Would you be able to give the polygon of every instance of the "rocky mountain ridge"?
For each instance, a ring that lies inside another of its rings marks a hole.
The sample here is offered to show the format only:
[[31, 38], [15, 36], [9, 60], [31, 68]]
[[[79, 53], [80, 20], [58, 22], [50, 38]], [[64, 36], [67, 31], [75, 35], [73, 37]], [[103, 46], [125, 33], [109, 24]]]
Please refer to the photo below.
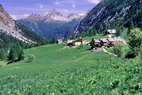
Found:
[[[0, 3], [0, 36], [1, 34], [0, 38], [0, 42], [1, 40], [4, 44], [5, 40], [3, 39], [7, 39], [4, 37], [10, 37], [10, 39], [13, 39], [21, 41], [24, 43], [29, 44], [36, 44], [40, 41], [37, 40], [45, 40], [43, 39], [39, 36], [33, 32], [28, 30], [26, 27], [20, 24], [16, 21], [11, 18], [9, 14], [5, 11], [2, 5]], [[3, 34], [3, 38], [2, 36]]]
[[84, 13], [72, 13], [67, 16], [62, 15], [60, 12], [55, 9], [50, 9], [52, 10], [49, 10], [46, 12], [42, 14], [36, 14], [32, 13], [31, 15], [24, 19], [21, 20], [27, 20], [32, 22], [41, 21], [49, 22], [52, 21], [50, 22], [55, 21], [67, 22], [77, 19], [83, 19], [84, 18], [86, 14]]
[[64, 16], [59, 12], [55, 9], [52, 9], [42, 14], [32, 14], [26, 18], [18, 20], [18, 22], [24, 25], [30, 29], [31, 30], [43, 37], [47, 39], [58, 38], [65, 38], [70, 35], [68, 34], [78, 23], [79, 25], [79, 22], [87, 15], [83, 13], [79, 14], [79, 13], [74, 14], [74, 13], [67, 15], [69, 16]]
[[7, 35], [11, 35], [13, 37], [26, 43], [37, 43], [27, 38], [22, 35], [22, 31], [19, 29], [18, 28], [17, 26], [16, 28], [16, 23], [9, 15], [3, 8], [1, 4], [0, 7], [0, 32], [6, 33]]

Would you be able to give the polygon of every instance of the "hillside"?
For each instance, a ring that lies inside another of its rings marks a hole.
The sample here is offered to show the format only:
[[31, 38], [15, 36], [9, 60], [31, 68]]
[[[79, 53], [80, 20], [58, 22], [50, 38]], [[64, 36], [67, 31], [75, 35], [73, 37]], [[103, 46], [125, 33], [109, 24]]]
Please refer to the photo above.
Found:
[[20, 23], [24, 25], [29, 29], [33, 31], [43, 37], [47, 39], [58, 38], [58, 39], [65, 38], [69, 37], [70, 35], [68, 34], [75, 26], [79, 24], [81, 20], [85, 17], [85, 14], [72, 14], [74, 13], [67, 15], [69, 16], [63, 16], [61, 13], [54, 9], [52, 9], [48, 11], [43, 14], [32, 14], [28, 17], [24, 19], [16, 20]]
[[24, 26], [18, 23], [12, 19], [9, 15], [4, 9], [1, 4], [0, 6], [0, 48], [5, 47], [9, 47], [9, 43], [10, 44], [17, 42], [21, 42], [28, 45], [34, 45], [42, 43], [44, 41], [46, 41], [44, 39], [39, 36], [35, 33], [29, 30]]
[[[26, 56], [25, 60], [17, 63], [1, 67], [0, 68], [0, 94], [3, 95], [3, 94], [10, 95], [12, 94], [17, 95], [23, 95], [28, 94], [35, 95], [33, 94], [56, 95], [64, 94], [69, 95], [83, 95], [81, 94], [90, 95], [94, 94], [101, 95], [115, 95], [141, 95], [142, 93], [142, 88], [141, 90], [142, 84], [141, 80], [142, 76], [141, 74], [142, 72], [142, 64], [141, 60], [137, 58], [133, 59], [123, 59], [111, 56], [102, 52], [91, 52], [87, 50], [86, 51], [87, 47], [82, 49], [74, 48], [76, 49], [62, 49], [63, 45], [50, 45], [46, 46], [43, 46], [29, 49], [25, 50], [25, 56]], [[28, 60], [28, 56], [31, 55], [35, 56], [34, 60], [30, 62]]]
[[99, 4], [92, 9], [88, 14], [81, 22], [73, 31], [76, 34], [80, 33], [85, 32], [89, 29], [91, 28], [91, 29], [95, 30], [100, 33], [104, 32], [108, 29], [118, 29], [124, 27], [128, 28], [133, 27], [141, 27], [142, 25], [142, 8], [141, 3], [142, 5], [142, 0], [102, 0]]

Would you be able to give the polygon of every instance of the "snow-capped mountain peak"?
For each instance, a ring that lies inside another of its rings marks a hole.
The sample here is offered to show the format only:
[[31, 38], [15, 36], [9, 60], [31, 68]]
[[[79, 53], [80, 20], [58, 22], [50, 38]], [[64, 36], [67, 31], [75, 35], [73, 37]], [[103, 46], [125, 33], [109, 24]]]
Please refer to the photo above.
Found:
[[52, 22], [50, 21], [55, 22], [59, 21], [62, 22], [67, 22], [71, 21], [75, 19], [78, 20], [79, 19], [80, 20], [84, 18], [85, 17], [85, 13], [72, 13], [67, 16], [67, 17], [62, 15], [60, 12], [55, 9], [50, 9], [52, 10], [49, 10], [43, 14], [39, 15], [40, 14], [33, 14], [33, 13], [28, 17], [25, 19], [32, 22], [44, 21], [45, 22]]
[[80, 13], [77, 15], [82, 16], [86, 16], [86, 13]]
[[60, 13], [60, 12], [55, 9], [50, 9], [52, 10], [49, 10], [42, 15], [42, 18], [46, 21], [44, 22], [53, 21], [65, 21], [69, 20]]
[[50, 9], [52, 10], [49, 10], [42, 15], [45, 16], [49, 16], [47, 17], [56, 16], [64, 16], [62, 14], [55, 9]]
[[25, 19], [32, 22], [39, 21], [41, 20], [41, 15], [32, 13], [31, 15], [30, 15], [26, 18]]
[[78, 13], [74, 14], [76, 13], [72, 13], [70, 14], [66, 17], [70, 20], [79, 19], [83, 19], [84, 18], [86, 14], [84, 13]]
[[32, 13], [32, 14], [28, 16], [31, 17], [35, 16], [36, 17], [41, 15]]
[[42, 13], [39, 17], [32, 14], [30, 19], [32, 19], [32, 15], [33, 17], [34, 22], [30, 20], [26, 19], [19, 20], [19, 22], [23, 24], [29, 28], [29, 29], [34, 31], [43, 37], [48, 39], [52, 39], [53, 37], [58, 38], [68, 37], [70, 34], [69, 30], [70, 32], [75, 26], [79, 24], [82, 19], [84, 18], [84, 14], [82, 13], [74, 13], [67, 15], [69, 16], [64, 16], [58, 11], [54, 9], [50, 9], [52, 10], [49, 10], [43, 14]]

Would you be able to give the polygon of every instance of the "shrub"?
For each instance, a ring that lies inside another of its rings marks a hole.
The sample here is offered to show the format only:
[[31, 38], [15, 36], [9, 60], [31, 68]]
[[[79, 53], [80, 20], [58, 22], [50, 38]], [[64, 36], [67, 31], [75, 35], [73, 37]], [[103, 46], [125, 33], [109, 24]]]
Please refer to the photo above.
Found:
[[84, 45], [80, 45], [76, 48], [79, 49], [83, 49]]
[[125, 58], [129, 58], [127, 59], [131, 58], [135, 58], [136, 56], [135, 52], [131, 50], [129, 50], [127, 54], [126, 53]]
[[122, 44], [118, 44], [114, 46], [112, 52], [118, 56], [119, 57], [121, 57], [123, 52], [122, 51], [123, 47]]
[[142, 40], [142, 33], [140, 29], [138, 28], [134, 28], [136, 29], [132, 29], [129, 35], [129, 43], [128, 43], [131, 50], [135, 52], [133, 53], [137, 55], [135, 56], [139, 55], [140, 50], [141, 52]]
[[31, 62], [35, 59], [35, 55], [29, 55], [28, 57], [28, 61]]

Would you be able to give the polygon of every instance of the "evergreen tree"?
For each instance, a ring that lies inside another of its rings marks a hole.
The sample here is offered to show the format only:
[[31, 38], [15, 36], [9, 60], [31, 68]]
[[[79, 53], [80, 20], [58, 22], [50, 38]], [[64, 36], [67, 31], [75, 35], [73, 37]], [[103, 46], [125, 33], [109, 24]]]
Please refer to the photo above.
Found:
[[19, 43], [14, 44], [13, 46], [17, 53], [17, 58], [20, 53], [22, 48]]
[[91, 47], [91, 51], [94, 47], [95, 49], [95, 41], [93, 37], [92, 40], [90, 43]]
[[0, 49], [0, 61], [3, 60], [7, 59], [6, 58], [6, 53], [4, 49]]
[[8, 58], [8, 61], [12, 62], [16, 60], [17, 58], [17, 54], [16, 50], [12, 47], [11, 47]]
[[88, 32], [88, 36], [90, 37], [94, 35], [94, 33], [93, 29], [90, 29], [86, 32]]
[[58, 43], [57, 39], [56, 39], [53, 37], [51, 41], [51, 44]]
[[18, 61], [23, 60], [24, 60], [24, 53], [22, 48], [18, 56]]

